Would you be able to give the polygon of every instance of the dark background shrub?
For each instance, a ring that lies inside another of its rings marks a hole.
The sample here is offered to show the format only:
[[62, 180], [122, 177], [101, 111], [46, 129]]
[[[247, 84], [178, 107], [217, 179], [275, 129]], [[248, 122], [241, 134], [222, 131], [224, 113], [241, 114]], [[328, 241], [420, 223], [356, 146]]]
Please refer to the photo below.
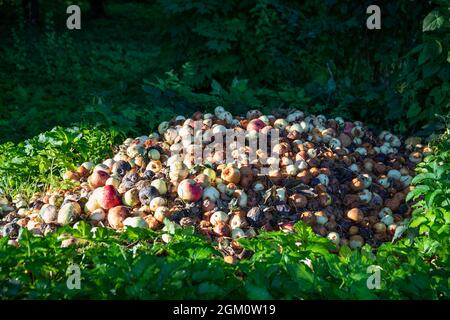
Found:
[[381, 6], [382, 30], [367, 30], [366, 25], [366, 9], [373, 1], [309, 1], [296, 2], [279, 0], [207, 1], [164, 0], [154, 1], [105, 1], [107, 19], [92, 17], [88, 1], [80, 1], [82, 12], [82, 31], [68, 31], [65, 26], [67, 1], [40, 1], [40, 21], [34, 25], [24, 18], [19, 0], [2, 0], [0, 4], [1, 57], [0, 76], [0, 141], [19, 141], [58, 125], [66, 126], [76, 122], [100, 123], [118, 129], [127, 134], [147, 133], [159, 121], [175, 114], [210, 108], [217, 103], [224, 103], [230, 110], [242, 112], [250, 106], [265, 109], [294, 107], [317, 113], [342, 116], [365, 121], [375, 129], [392, 129], [398, 132], [428, 134], [433, 131], [434, 114], [446, 114], [449, 109], [449, 32], [448, 9], [445, 1], [416, 1], [376, 2]]

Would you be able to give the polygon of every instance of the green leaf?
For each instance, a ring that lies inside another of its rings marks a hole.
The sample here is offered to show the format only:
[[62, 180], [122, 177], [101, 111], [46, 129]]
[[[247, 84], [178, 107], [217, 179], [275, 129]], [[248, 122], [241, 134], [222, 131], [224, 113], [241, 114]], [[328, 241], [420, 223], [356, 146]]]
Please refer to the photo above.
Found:
[[420, 225], [419, 229], [419, 233], [422, 234], [429, 231], [430, 227], [428, 225], [424, 224], [423, 224], [421, 225]]
[[212, 89], [211, 94], [216, 95], [222, 95], [223, 90], [222, 87], [219, 82], [213, 79], [211, 85]]
[[164, 218], [164, 220], [163, 222], [166, 228], [167, 228], [167, 232], [172, 235], [175, 234], [176, 226], [174, 222], [169, 220], [168, 218]]
[[418, 60], [420, 66], [429, 60], [432, 60], [437, 57], [442, 53], [442, 47], [441, 43], [437, 40], [433, 40], [435, 41], [429, 41], [425, 43], [421, 52]]
[[445, 223], [450, 224], [450, 211], [445, 211], [443, 215]]
[[446, 94], [445, 90], [441, 89], [441, 87], [434, 87], [431, 91], [429, 95], [430, 98], [431, 96], [436, 104], [440, 104], [444, 102], [446, 95]]
[[441, 68], [441, 65], [432, 61], [429, 61], [429, 62], [425, 64], [422, 71], [424, 79], [425, 78], [429, 78], [436, 74]]
[[89, 224], [85, 221], [80, 221], [79, 223], [78, 221], [77, 227], [76, 229], [80, 232], [81, 236], [87, 238], [85, 237], [89, 237], [91, 234], [91, 228], [92, 228], [90, 224]]
[[247, 282], [245, 286], [249, 299], [254, 300], [269, 300], [273, 299], [273, 298], [268, 291], [266, 287], [260, 286], [255, 285], [249, 282]]
[[418, 217], [413, 219], [412, 220], [409, 226], [411, 228], [415, 228], [427, 221], [428, 221], [426, 217], [422, 216]]
[[327, 254], [331, 248], [331, 246], [326, 246], [329, 244], [313, 243], [312, 244], [308, 244], [306, 247], [306, 249], [311, 251], [312, 252], [320, 254]]
[[427, 204], [429, 208], [430, 207], [433, 205], [434, 199], [435, 199], [437, 195], [441, 194], [443, 191], [439, 189], [438, 189], [434, 191], [433, 191], [427, 200]]
[[420, 186], [416, 186], [413, 190], [409, 192], [406, 198], [406, 202], [410, 201], [411, 199], [415, 199], [419, 196], [424, 194], [430, 190], [430, 187], [425, 185], [418, 185]]
[[433, 173], [423, 173], [414, 177], [412, 181], [412, 184], [418, 184], [422, 182], [423, 181], [430, 179], [436, 179], [436, 175]]
[[434, 10], [428, 14], [425, 18], [423, 22], [423, 29], [422, 27], [423, 32], [432, 31], [439, 29], [444, 23], [445, 21], [444, 17], [440, 15], [439, 11], [438, 10]]
[[440, 234], [438, 235], [445, 233], [443, 234], [448, 234], [450, 230], [450, 224], [444, 224], [446, 225], [442, 225], [442, 227], [441, 227], [437, 230], [437, 234]]
[[415, 103], [411, 105], [408, 110], [407, 115], [408, 118], [413, 118], [417, 116], [420, 113], [421, 109], [418, 103]]
[[209, 282], [202, 282], [198, 287], [197, 293], [202, 296], [214, 297], [219, 296], [219, 297], [224, 295], [224, 290], [220, 287], [213, 283]]
[[348, 246], [344, 245], [343, 247], [342, 245], [339, 251], [339, 255], [344, 258], [346, 259], [347, 258], [351, 256], [353, 252]]
[[232, 82], [231, 88], [236, 89], [240, 92], [242, 93], [246, 91], [247, 89], [248, 80], [247, 79], [241, 80], [237, 80], [239, 79], [234, 78]]

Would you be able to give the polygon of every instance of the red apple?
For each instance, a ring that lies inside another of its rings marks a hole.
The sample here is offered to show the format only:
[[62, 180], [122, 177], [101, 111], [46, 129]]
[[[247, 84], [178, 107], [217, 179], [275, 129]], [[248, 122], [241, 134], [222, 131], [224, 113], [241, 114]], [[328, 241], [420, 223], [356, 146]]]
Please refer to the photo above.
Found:
[[202, 187], [194, 180], [192, 179], [186, 179], [182, 181], [181, 181], [177, 189], [179, 197], [183, 200], [190, 202], [195, 202], [201, 199], [203, 191]]
[[100, 187], [105, 186], [106, 181], [107, 181], [110, 176], [109, 174], [104, 171], [100, 170], [99, 171], [95, 171], [89, 176], [88, 181], [89, 185], [94, 189]]
[[254, 119], [250, 121], [247, 126], [247, 131], [254, 131], [258, 132], [267, 125], [261, 120], [259, 119]]
[[122, 228], [123, 226], [123, 222], [127, 216], [128, 215], [128, 211], [127, 207], [123, 206], [117, 206], [115, 207], [110, 209], [107, 216], [108, 222], [111, 227], [115, 229]]
[[351, 132], [354, 126], [354, 124], [350, 122], [345, 122], [344, 127], [344, 133], [349, 134], [351, 134]]
[[284, 232], [286, 233], [290, 233], [294, 232], [294, 227], [293, 223], [287, 222], [288, 223], [284, 223], [280, 225], [280, 229]]
[[99, 194], [98, 202], [101, 208], [105, 210], [121, 205], [121, 199], [119, 194], [115, 187], [111, 185], [107, 185], [102, 188], [102, 191], [100, 195]]

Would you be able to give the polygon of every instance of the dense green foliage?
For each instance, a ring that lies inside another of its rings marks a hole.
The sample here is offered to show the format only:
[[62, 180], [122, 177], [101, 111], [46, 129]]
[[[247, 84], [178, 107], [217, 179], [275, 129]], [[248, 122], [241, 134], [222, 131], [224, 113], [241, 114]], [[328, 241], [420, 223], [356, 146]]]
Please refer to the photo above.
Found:
[[65, 170], [72, 169], [86, 161], [102, 161], [108, 154], [112, 154], [112, 147], [118, 144], [123, 136], [113, 130], [90, 128], [83, 126], [68, 128], [56, 127], [48, 132], [42, 133], [17, 145], [11, 142], [0, 145], [0, 194], [14, 195], [19, 194], [29, 197], [40, 188], [45, 188], [49, 186], [58, 186], [61, 182], [61, 176]]
[[[109, 12], [115, 19], [109, 20], [91, 20], [87, 14], [82, 16], [83, 30], [78, 32], [65, 30], [66, 5], [64, 1], [40, 1], [42, 5], [43, 24], [38, 27], [29, 26], [20, 17], [21, 12], [20, 7], [0, 12], [0, 23], [10, 20], [10, 24], [1, 27], [2, 39], [0, 46], [0, 54], [2, 61], [0, 68], [0, 141], [12, 141], [17, 142], [34, 136], [57, 125], [68, 126], [75, 122], [83, 121], [93, 124], [100, 123], [134, 134], [149, 130], [163, 110], [154, 108], [146, 99], [141, 87], [143, 78], [155, 72], [162, 73], [168, 69], [167, 62], [158, 62], [160, 52], [158, 35], [153, 32], [149, 22], [154, 20], [152, 8], [146, 5], [121, 3], [111, 5]], [[84, 13], [88, 8], [87, 3], [80, 1]]]
[[410, 225], [411, 228], [415, 228], [418, 234], [424, 235], [428, 235], [430, 239], [434, 239], [423, 245], [428, 249], [444, 259], [448, 259], [448, 248], [450, 244], [450, 200], [449, 196], [450, 192], [450, 127], [447, 125], [447, 130], [441, 139], [438, 147], [440, 151], [437, 154], [428, 156], [417, 168], [418, 173], [412, 181], [417, 187], [408, 195], [407, 200], [419, 200], [415, 205], [416, 209], [413, 212], [413, 218]]
[[[343, 246], [337, 255], [329, 252], [333, 245], [327, 240], [314, 234], [310, 228], [298, 222], [293, 234], [278, 232], [263, 233], [257, 239], [241, 240], [243, 246], [256, 252], [251, 258], [234, 265], [225, 264], [219, 253], [190, 229], [174, 231], [173, 240], [168, 244], [161, 242], [161, 233], [129, 228], [123, 235], [107, 229], [93, 229], [83, 222], [75, 229], [65, 228], [45, 237], [35, 237], [24, 229], [20, 236], [20, 248], [14, 248], [7, 244], [7, 239], [0, 239], [1, 264], [0, 287], [4, 298], [97, 298], [158, 299], [214, 298], [287, 299], [380, 299], [448, 299], [450, 292], [448, 280], [448, 246], [435, 246], [436, 240], [426, 236], [402, 240], [395, 244], [384, 244], [375, 255], [367, 244], [361, 251], [353, 251]], [[81, 289], [69, 290], [66, 285], [68, 277], [66, 271], [75, 262], [81, 269]], [[381, 270], [381, 289], [369, 290], [366, 283], [371, 273], [366, 272], [370, 265]], [[76, 237], [79, 243], [66, 248], [60, 248], [62, 240], [70, 236]], [[442, 235], [441, 242], [449, 235], [448, 230]]]
[[[302, 2], [254, 0], [242, 1], [195, 1], [163, 0], [155, 2], [137, 2], [111, 1], [107, 7], [111, 20], [91, 20], [83, 15], [82, 31], [68, 31], [65, 27], [65, 2], [41, 1], [43, 20], [38, 28], [28, 26], [20, 17], [21, 9], [7, 1], [0, 15], [3, 33], [0, 51], [3, 63], [0, 69], [0, 110], [3, 116], [0, 120], [0, 141], [11, 140], [16, 141], [33, 136], [56, 125], [68, 125], [75, 121], [101, 122], [130, 134], [145, 131], [170, 110], [177, 113], [205, 107], [198, 95], [209, 95], [208, 101], [217, 97], [218, 84], [225, 88], [232, 87], [233, 78], [241, 79], [234, 95], [227, 102], [240, 111], [243, 106], [266, 107], [294, 105], [316, 113], [338, 114], [350, 119], [366, 120], [375, 127], [392, 128], [401, 132], [416, 131], [434, 119], [434, 114], [449, 111], [449, 12], [445, 1], [420, 2], [398, 1], [382, 6], [382, 30], [368, 30], [365, 26], [369, 1], [310, 1]], [[155, 76], [166, 80], [165, 72], [170, 70], [178, 77], [178, 84], [184, 91], [154, 92], [146, 96], [141, 89], [143, 81], [155, 82]], [[88, 4], [81, 1], [82, 12], [87, 12]]]
[[282, 90], [294, 88], [311, 99], [317, 110], [327, 112], [333, 111], [349, 118], [369, 118], [373, 124], [383, 124], [387, 120], [393, 122], [398, 130], [415, 129], [426, 120], [448, 107], [449, 78], [448, 49], [448, 10], [442, 1], [436, 1], [431, 5], [426, 2], [397, 1], [382, 7], [382, 28], [378, 31], [369, 31], [365, 28], [366, 8], [372, 3], [368, 1], [304, 1], [297, 3], [290, 1], [230, 1], [225, 4], [221, 1], [196, 1], [162, 0], [161, 5], [170, 19], [160, 29], [172, 38], [173, 46], [187, 52], [195, 77], [184, 77], [187, 84], [194, 86], [209, 85], [211, 77], [229, 82], [236, 75], [242, 79], [251, 75], [251, 87], [275, 88]]

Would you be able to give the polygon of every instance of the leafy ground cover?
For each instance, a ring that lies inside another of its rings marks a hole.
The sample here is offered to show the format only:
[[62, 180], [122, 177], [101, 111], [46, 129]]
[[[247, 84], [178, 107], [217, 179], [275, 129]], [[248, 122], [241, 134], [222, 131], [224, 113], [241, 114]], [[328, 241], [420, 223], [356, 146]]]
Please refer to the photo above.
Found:
[[[0, 4], [1, 31], [0, 106], [0, 142], [23, 140], [58, 125], [68, 126], [74, 121], [85, 121], [92, 124], [101, 123], [131, 134], [145, 131], [163, 115], [172, 112], [182, 113], [185, 108], [205, 108], [203, 94], [210, 94], [230, 102], [238, 111], [244, 106], [263, 108], [295, 105], [312, 113], [334, 113], [351, 120], [369, 119], [369, 124], [380, 129], [394, 129], [402, 133], [420, 131], [425, 124], [429, 124], [427, 135], [434, 129], [435, 115], [448, 111], [450, 64], [448, 60], [448, 8], [443, 0], [424, 2], [398, 1], [383, 7], [383, 29], [370, 32], [365, 28], [367, 1], [327, 1], [323, 3], [311, 0], [300, 4], [280, 0], [273, 2], [258, 0], [220, 2], [166, 0], [156, 1], [108, 1], [107, 10], [111, 19], [89, 19], [87, 1], [80, 1], [83, 14], [82, 31], [68, 31], [65, 26], [66, 2], [41, 1], [42, 22], [38, 27], [31, 27], [22, 20], [20, 1], [8, 0]], [[155, 82], [158, 76], [170, 90], [164, 94], [158, 91], [142, 92], [143, 81]]]
[[[443, 248], [438, 249], [429, 237], [420, 237], [413, 240], [403, 240], [394, 245], [384, 244], [375, 255], [368, 246], [357, 252], [343, 246], [338, 254], [328, 253], [332, 246], [327, 240], [316, 235], [306, 226], [298, 224], [294, 234], [272, 233], [263, 234], [255, 239], [242, 241], [246, 248], [256, 250], [256, 254], [236, 265], [225, 264], [219, 252], [188, 230], [176, 233], [169, 244], [163, 243], [158, 234], [131, 228], [119, 236], [106, 229], [99, 229], [94, 232], [86, 224], [80, 224], [78, 230], [64, 229], [46, 237], [38, 238], [23, 230], [20, 248], [11, 248], [3, 238], [0, 242], [2, 269], [1, 276], [2, 296], [12, 298], [141, 298], [187, 298], [312, 299], [448, 299], [448, 259], [441, 255]], [[81, 267], [81, 290], [68, 290], [66, 285], [67, 277], [66, 271], [73, 262]], [[368, 290], [366, 283], [368, 277], [367, 268], [372, 264], [381, 268], [382, 286], [377, 290]], [[77, 236], [80, 245], [61, 249], [58, 234]], [[301, 247], [295, 244], [302, 241]]]

